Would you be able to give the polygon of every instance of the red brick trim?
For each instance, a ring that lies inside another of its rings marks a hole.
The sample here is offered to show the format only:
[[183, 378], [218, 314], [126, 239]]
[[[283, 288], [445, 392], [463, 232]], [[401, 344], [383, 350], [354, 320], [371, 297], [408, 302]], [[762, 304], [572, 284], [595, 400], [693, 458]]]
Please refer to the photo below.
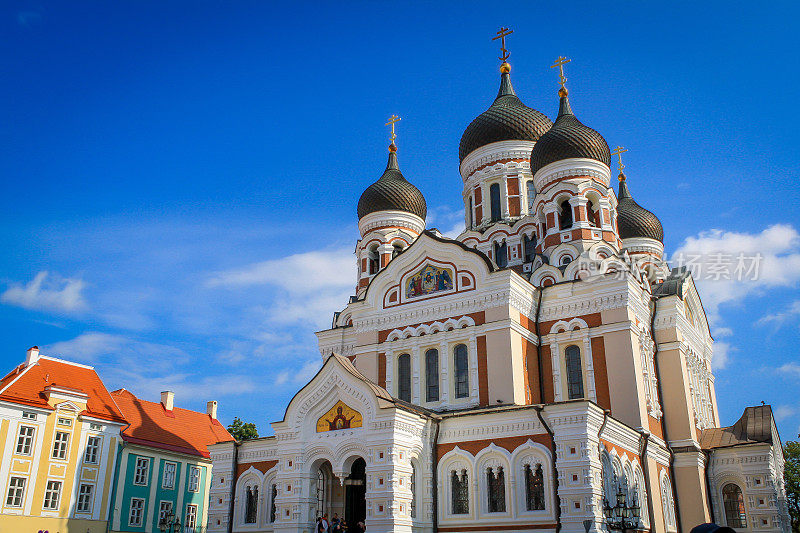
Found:
[[487, 354], [486, 335], [477, 336], [478, 379], [479, 391], [479, 405], [485, 406], [489, 405], [488, 376], [488, 367]]

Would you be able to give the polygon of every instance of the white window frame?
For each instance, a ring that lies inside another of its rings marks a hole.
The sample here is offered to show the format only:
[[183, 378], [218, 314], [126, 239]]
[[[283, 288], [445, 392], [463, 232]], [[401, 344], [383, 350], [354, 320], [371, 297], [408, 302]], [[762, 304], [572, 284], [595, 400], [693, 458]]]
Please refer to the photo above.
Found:
[[95, 485], [82, 482], [79, 486], [76, 505], [76, 513], [85, 514], [91, 514], [93, 506], [94, 494]]
[[[32, 455], [34, 438], [35, 438], [36, 428], [33, 426], [19, 425], [17, 444], [15, 451], [16, 455], [23, 455], [28, 456]], [[26, 434], [22, 435], [24, 431]]]
[[[162, 489], [174, 489], [177, 471], [177, 463], [172, 461], [166, 461], [164, 464], [164, 468], [162, 476]], [[168, 469], [170, 466], [172, 467], [171, 474]], [[168, 477], [168, 473], [170, 473], [169, 480]]]
[[[24, 504], [24, 496], [27, 483], [27, 478], [20, 476], [11, 476], [9, 482], [8, 491], [7, 489], [5, 506], [12, 508], [22, 508]], [[15, 483], [15, 480], [20, 481], [21, 479], [21, 484]], [[12, 502], [18, 500], [18, 504]]]
[[[173, 512], [174, 505], [171, 500], [161, 500], [159, 503], [159, 510], [157, 526], [160, 525], [165, 518], [167, 514]], [[167, 504], [167, 506], [164, 505]]]
[[45, 510], [53, 510], [57, 511], [59, 509], [61, 492], [63, 485], [63, 481], [53, 480], [48, 480], [46, 486], [42, 508]]
[[64, 417], [58, 417], [57, 421], [57, 425], [58, 425], [66, 427], [72, 427], [73, 423], [72, 419]]
[[[141, 498], [133, 497], [130, 502], [129, 510], [129, 514], [128, 525], [131, 527], [141, 527], [144, 521], [145, 499]], [[140, 506], [134, 507], [134, 502], [140, 503]], [[138, 511], [138, 516], [134, 516], [134, 511]], [[137, 520], [133, 521], [135, 517]]]
[[[184, 527], [187, 532], [193, 532], [197, 525], [197, 520], [198, 504], [187, 504], [184, 522]], [[191, 525], [189, 522], [190, 517], [192, 518]], [[189, 510], [193, 510], [192, 514]]]
[[[102, 447], [102, 437], [95, 435], [90, 435], [87, 440], [86, 448], [84, 454], [84, 462], [87, 464], [99, 464], [101, 445]], [[96, 440], [96, 445], [90, 444]], [[90, 452], [92, 453], [90, 458]]]
[[[51, 456], [52, 459], [61, 460], [67, 460], [68, 456], [70, 438], [71, 434], [69, 432], [61, 431], [56, 431], [54, 436], [53, 445]], [[65, 439], [61, 439], [62, 435]]]
[[190, 466], [188, 474], [189, 474], [187, 488], [189, 492], [195, 493], [199, 492], [200, 480], [200, 468], [197, 466]]
[[23, 419], [30, 420], [34, 420], [34, 422], [37, 418], [37, 414], [32, 412], [24, 411], [23, 410], [22, 417]]
[[137, 456], [136, 459], [134, 471], [133, 484], [139, 486], [147, 486], [150, 467], [150, 457]]

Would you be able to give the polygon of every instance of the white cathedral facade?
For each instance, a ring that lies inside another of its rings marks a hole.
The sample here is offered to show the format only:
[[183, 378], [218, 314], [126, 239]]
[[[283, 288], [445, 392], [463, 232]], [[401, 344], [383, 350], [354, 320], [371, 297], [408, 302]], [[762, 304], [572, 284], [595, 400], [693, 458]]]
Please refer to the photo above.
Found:
[[313, 533], [317, 516], [338, 514], [352, 527], [362, 520], [370, 533], [445, 533], [491, 531], [593, 532], [619, 528], [615, 513], [628, 515], [628, 530], [687, 533], [695, 525], [712, 521], [739, 531], [788, 532], [781, 444], [769, 406], [750, 407], [733, 426], [720, 426], [711, 363], [713, 341], [696, 286], [689, 272], [665, 268], [662, 226], [656, 215], [635, 203], [620, 170], [618, 192], [613, 187], [610, 150], [602, 135], [577, 120], [562, 82], [556, 122], [521, 102], [511, 85], [509, 64], [502, 64], [498, 98], [464, 131], [459, 148], [466, 230], [453, 240], [425, 228], [426, 204], [421, 192], [400, 173], [394, 142], [384, 174], [365, 190], [358, 203], [357, 288], [330, 328], [317, 333], [324, 365], [290, 402], [281, 421], [273, 422], [274, 437], [210, 446], [214, 472], [208, 522], [208, 532]]

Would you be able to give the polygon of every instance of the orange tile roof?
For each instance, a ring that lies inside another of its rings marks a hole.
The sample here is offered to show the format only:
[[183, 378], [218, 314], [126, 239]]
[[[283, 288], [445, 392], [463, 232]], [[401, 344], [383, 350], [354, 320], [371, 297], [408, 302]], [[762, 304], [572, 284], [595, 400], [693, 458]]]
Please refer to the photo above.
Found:
[[92, 367], [48, 357], [42, 355], [36, 363], [26, 368], [24, 364], [17, 367], [0, 380], [0, 400], [50, 410], [54, 409], [47, 403], [45, 387], [56, 387], [88, 395], [86, 409], [79, 414], [117, 422], [125, 422], [122, 414], [98, 375]]
[[129, 442], [207, 458], [210, 457], [207, 445], [234, 439], [217, 419], [212, 419], [208, 414], [175, 407], [172, 411], [167, 411], [160, 402], [152, 402], [140, 399], [124, 388], [110, 393], [130, 424], [122, 432], [123, 439]]

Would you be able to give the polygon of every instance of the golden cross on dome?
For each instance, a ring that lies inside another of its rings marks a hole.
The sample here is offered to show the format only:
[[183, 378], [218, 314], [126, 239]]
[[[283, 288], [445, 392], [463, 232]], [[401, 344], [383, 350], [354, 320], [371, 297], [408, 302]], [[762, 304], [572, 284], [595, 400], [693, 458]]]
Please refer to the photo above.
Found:
[[508, 28], [502, 27], [497, 33], [496, 36], [492, 38], [493, 41], [501, 38], [501, 55], [499, 59], [504, 62], [511, 56], [508, 51], [505, 47], [505, 37], [513, 33], [513, 31]]
[[560, 71], [560, 80], [561, 88], [565, 90], [565, 84], [567, 80], [564, 74], [564, 65], [572, 61], [563, 56], [559, 56], [558, 58], [551, 67], [552, 68], [559, 67]]
[[390, 142], [393, 146], [396, 138], [395, 129], [395, 123], [400, 121], [402, 119], [396, 115], [392, 115], [388, 121], [385, 125], [391, 126]]
[[618, 156], [619, 171], [621, 175], [625, 166], [622, 161], [622, 153], [629, 151], [627, 150], [629, 149], [625, 149], [621, 146], [617, 146], [615, 150], [611, 152], [611, 155], [614, 155]]

